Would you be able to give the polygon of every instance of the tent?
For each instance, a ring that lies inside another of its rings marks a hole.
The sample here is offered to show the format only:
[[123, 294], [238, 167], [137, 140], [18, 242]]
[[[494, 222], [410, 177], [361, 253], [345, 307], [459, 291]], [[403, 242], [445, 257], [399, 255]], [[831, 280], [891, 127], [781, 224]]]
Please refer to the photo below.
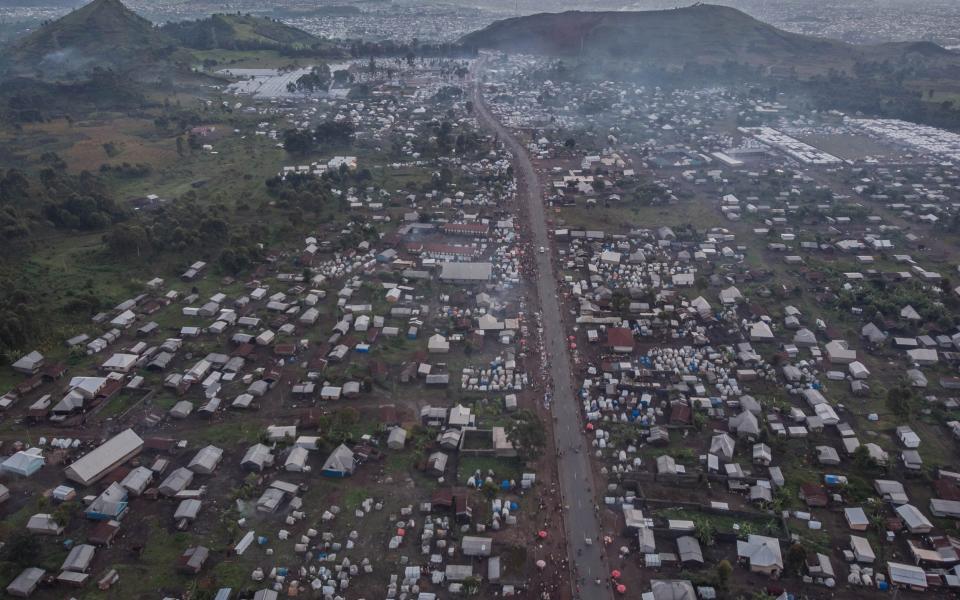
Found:
[[33, 475], [45, 464], [45, 460], [39, 448], [31, 448], [26, 451], [20, 451], [6, 459], [2, 464], [2, 468], [3, 472], [26, 477]]
[[88, 506], [85, 512], [85, 516], [89, 519], [96, 520], [120, 519], [126, 511], [128, 506], [128, 491], [117, 482], [113, 482]]
[[322, 467], [322, 474], [329, 477], [345, 477], [353, 474], [356, 465], [353, 451], [341, 443], [329, 456]]

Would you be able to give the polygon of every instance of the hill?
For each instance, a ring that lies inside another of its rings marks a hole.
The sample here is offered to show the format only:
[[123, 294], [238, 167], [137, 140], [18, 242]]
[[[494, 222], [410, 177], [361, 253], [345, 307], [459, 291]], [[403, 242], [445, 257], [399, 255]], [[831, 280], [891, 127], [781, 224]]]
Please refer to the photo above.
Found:
[[[739, 10], [722, 6], [700, 4], [679, 9], [647, 11], [544, 13], [498, 21], [461, 39], [463, 45], [472, 48], [567, 57], [577, 56], [649, 61], [665, 64], [737, 62], [751, 64], [822, 68], [847, 66], [871, 54], [871, 50], [846, 43], [787, 32], [753, 18]], [[935, 45], [904, 44], [897, 47], [872, 48], [890, 58], [901, 53], [921, 54], [925, 56], [944, 56], [937, 48], [951, 57], [957, 56]]]
[[43, 26], [12, 44], [4, 59], [8, 68], [14, 72], [39, 71], [46, 75], [85, 71], [95, 67], [108, 67], [123, 70], [128, 68], [155, 65], [160, 62], [168, 63], [184, 58], [176, 41], [162, 33], [148, 20], [131, 11], [119, 0], [95, 0], [90, 3], [58, 19]]
[[204, 50], [220, 49], [233, 50], [250, 50], [280, 48], [308, 48], [320, 43], [320, 39], [304, 31], [269, 18], [247, 15], [225, 14], [216, 14], [207, 18], [198, 20], [168, 23], [162, 27], [162, 32], [177, 40], [180, 44], [191, 49]]

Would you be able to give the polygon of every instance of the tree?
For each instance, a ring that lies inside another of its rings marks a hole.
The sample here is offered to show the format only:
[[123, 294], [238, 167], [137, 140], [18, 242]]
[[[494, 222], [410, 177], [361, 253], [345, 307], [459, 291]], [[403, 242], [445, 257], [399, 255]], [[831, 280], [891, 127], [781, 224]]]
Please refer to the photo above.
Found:
[[716, 567], [716, 572], [717, 586], [722, 590], [726, 590], [733, 571], [733, 568], [731, 564], [727, 559], [719, 561]]
[[311, 132], [292, 129], [284, 131], [283, 138], [284, 149], [289, 153], [294, 154], [306, 154], [314, 149], [315, 141]]
[[184, 156], [184, 141], [182, 136], [178, 136], [176, 139], [177, 154], [182, 157]]
[[564, 145], [566, 148], [570, 149], [574, 149], [576, 144], [576, 140], [574, 138], [570, 137], [565, 140]]
[[899, 385], [887, 391], [886, 404], [888, 409], [899, 418], [907, 420], [912, 417], [915, 412], [918, 408], [916, 398], [912, 390], [904, 385]]
[[466, 595], [474, 595], [478, 593], [480, 589], [480, 585], [481, 581], [479, 577], [475, 576], [471, 576], [464, 579], [463, 584], [463, 590]]
[[521, 458], [525, 460], [532, 460], [538, 458], [542, 453], [546, 445], [546, 436], [543, 424], [537, 415], [531, 411], [525, 409], [515, 414], [506, 429], [507, 439], [513, 444]]
[[143, 251], [148, 249], [150, 245], [147, 233], [141, 226], [121, 224], [115, 227], [105, 236], [108, 249], [114, 256], [123, 257], [133, 255], [139, 257]]
[[714, 536], [715, 532], [715, 528], [710, 520], [703, 517], [694, 519], [695, 532], [695, 536], [700, 543], [704, 546], [713, 546], [715, 542]]
[[18, 530], [11, 535], [4, 547], [4, 553], [7, 560], [22, 566], [33, 565], [40, 556], [41, 550], [41, 546], [38, 537], [24, 530]]
[[79, 508], [76, 502], [66, 502], [59, 505], [54, 511], [52, 515], [54, 520], [61, 526], [65, 527], [69, 525], [74, 515], [78, 512]]
[[793, 543], [788, 549], [786, 554], [784, 567], [786, 572], [792, 574], [801, 575], [806, 564], [807, 552], [804, 546], [799, 543]]
[[876, 466], [865, 445], [859, 445], [854, 451], [852, 456], [854, 465], [859, 469], [863, 471], [868, 470]]

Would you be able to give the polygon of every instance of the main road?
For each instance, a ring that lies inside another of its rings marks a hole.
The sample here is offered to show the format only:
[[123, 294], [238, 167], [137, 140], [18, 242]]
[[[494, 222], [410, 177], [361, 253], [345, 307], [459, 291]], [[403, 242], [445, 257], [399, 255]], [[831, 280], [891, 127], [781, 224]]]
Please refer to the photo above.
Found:
[[[543, 327], [543, 342], [546, 348], [553, 391], [552, 405], [555, 445], [560, 454], [557, 460], [560, 484], [564, 502], [564, 514], [570, 563], [574, 566], [574, 595], [589, 600], [611, 598], [613, 592], [608, 584], [609, 571], [603, 552], [603, 542], [590, 460], [590, 448], [581, 432], [579, 401], [574, 392], [574, 377], [562, 317], [552, 252], [535, 252], [537, 272], [536, 281]], [[527, 221], [534, 245], [550, 250], [541, 184], [527, 152], [516, 139], [490, 112], [483, 99], [480, 86], [475, 83], [473, 87], [474, 110], [479, 122], [503, 141], [514, 157], [514, 171], [520, 182], [521, 201], [527, 212]]]

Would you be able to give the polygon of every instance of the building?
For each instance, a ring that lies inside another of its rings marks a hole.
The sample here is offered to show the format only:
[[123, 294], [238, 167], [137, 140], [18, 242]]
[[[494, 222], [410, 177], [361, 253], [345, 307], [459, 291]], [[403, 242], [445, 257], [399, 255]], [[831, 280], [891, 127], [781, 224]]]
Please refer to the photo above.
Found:
[[439, 276], [440, 280], [448, 283], [463, 284], [468, 285], [488, 282], [492, 277], [492, 264], [488, 262], [444, 262], [440, 264], [440, 272]]
[[144, 444], [143, 440], [131, 429], [127, 429], [114, 437], [79, 459], [65, 469], [65, 474], [68, 479], [85, 486], [90, 485], [103, 477], [112, 470], [140, 452]]
[[773, 578], [779, 577], [783, 570], [783, 561], [779, 541], [775, 538], [751, 534], [746, 541], [737, 541], [737, 553], [740, 560], [747, 564], [752, 572], [765, 574]]

